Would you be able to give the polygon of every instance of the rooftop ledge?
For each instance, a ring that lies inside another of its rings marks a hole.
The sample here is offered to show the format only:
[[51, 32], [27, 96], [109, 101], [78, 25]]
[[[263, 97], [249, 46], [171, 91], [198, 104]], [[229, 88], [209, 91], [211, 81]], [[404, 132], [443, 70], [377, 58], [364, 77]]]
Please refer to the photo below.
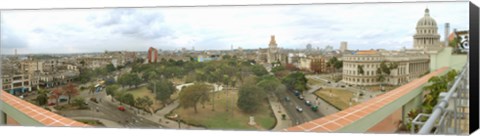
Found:
[[[431, 77], [439, 75], [443, 73], [449, 69], [448, 67], [443, 67], [422, 77], [414, 80], [406, 84], [388, 92], [371, 99], [362, 103], [346, 109], [342, 111], [328, 115], [324, 117], [313, 120], [290, 128], [284, 129], [284, 131], [321, 132], [365, 132], [372, 127], [382, 120], [387, 116], [406, 103], [411, 99], [416, 96], [417, 96], [419, 91], [414, 91], [423, 85], [428, 82]], [[388, 113], [379, 113], [381, 112], [386, 112]]]
[[91, 126], [65, 117], [59, 115], [55, 113], [49, 111], [30, 103], [8, 93], [2, 90], [0, 93], [0, 110], [7, 114], [7, 116], [11, 117], [21, 125], [24, 126], [55, 126], [59, 127], [63, 126], [76, 127], [87, 127]]

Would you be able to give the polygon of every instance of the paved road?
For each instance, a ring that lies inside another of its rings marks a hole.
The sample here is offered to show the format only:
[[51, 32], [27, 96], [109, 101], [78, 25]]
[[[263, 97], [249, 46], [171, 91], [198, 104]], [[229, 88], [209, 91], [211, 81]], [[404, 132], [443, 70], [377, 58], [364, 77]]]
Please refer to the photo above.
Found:
[[[92, 110], [96, 110], [98, 107], [98, 112], [100, 112], [108, 115], [112, 117], [116, 121], [125, 126], [125, 127], [144, 128], [158, 128], [160, 127], [158, 123], [150, 121], [140, 117], [133, 113], [136, 110], [131, 110], [121, 111], [117, 110], [118, 106], [114, 104], [107, 100], [103, 100], [106, 95], [104, 91], [102, 91], [93, 95], [95, 96], [93, 97], [102, 98], [102, 100], [98, 103], [93, 102], [88, 100], [87, 102], [89, 106]], [[128, 110], [130, 106], [125, 106]]]
[[[287, 91], [279, 93], [279, 98], [283, 99], [282, 100], [282, 104], [285, 108], [288, 114], [291, 118], [294, 125], [299, 124], [313, 120], [325, 116], [321, 113], [312, 111], [310, 107], [305, 104], [304, 100], [301, 100], [295, 96], [293, 92]], [[300, 106], [303, 110], [301, 113], [296, 110], [296, 106]], [[312, 100], [311, 96], [305, 96], [307, 100]], [[284, 97], [289, 97], [291, 101], [286, 101]]]

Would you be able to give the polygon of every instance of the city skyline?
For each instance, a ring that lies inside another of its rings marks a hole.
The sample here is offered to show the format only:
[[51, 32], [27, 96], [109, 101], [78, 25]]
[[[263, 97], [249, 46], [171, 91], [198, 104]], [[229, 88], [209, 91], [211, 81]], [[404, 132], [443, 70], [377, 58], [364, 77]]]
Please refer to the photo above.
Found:
[[263, 6], [233, 7], [188, 7], [113, 9], [84, 9], [28, 11], [8, 11], [2, 13], [1, 24], [1, 34], [2, 54], [13, 54], [15, 49], [21, 54], [70, 53], [79, 53], [128, 50], [129, 51], [147, 51], [148, 47], [152, 47], [163, 50], [181, 50], [182, 48], [200, 50], [229, 50], [233, 44], [234, 49], [240, 47], [247, 49], [267, 48], [270, 35], [275, 35], [279, 48], [298, 49], [304, 49], [309, 42], [315, 48], [325, 48], [328, 44], [338, 50], [341, 41], [348, 41], [348, 49], [389, 49], [412, 48], [413, 37], [416, 23], [423, 15], [425, 8], [429, 7], [431, 16], [437, 21], [439, 34], [443, 40], [444, 34], [444, 23], [450, 23], [450, 32], [455, 28], [461, 30], [468, 29], [468, 15], [467, 2], [443, 2], [438, 3], [364, 4], [335, 4], [313, 5]]

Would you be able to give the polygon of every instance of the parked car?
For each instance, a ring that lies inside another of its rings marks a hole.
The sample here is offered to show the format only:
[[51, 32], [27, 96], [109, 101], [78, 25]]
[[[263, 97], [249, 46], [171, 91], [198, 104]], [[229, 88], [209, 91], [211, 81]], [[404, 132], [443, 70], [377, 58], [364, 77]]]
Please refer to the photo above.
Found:
[[294, 92], [295, 96], [299, 96], [300, 94], [300, 92], [296, 90]]
[[56, 104], [53, 102], [50, 103], [48, 103], [48, 106], [52, 106]]
[[287, 95], [285, 98], [286, 103], [287, 102], [291, 101], [290, 100], [290, 99]]
[[296, 110], [299, 112], [302, 112], [303, 110], [300, 106], [296, 106]]
[[305, 104], [308, 106], [311, 106], [311, 102], [307, 100], [305, 100]]

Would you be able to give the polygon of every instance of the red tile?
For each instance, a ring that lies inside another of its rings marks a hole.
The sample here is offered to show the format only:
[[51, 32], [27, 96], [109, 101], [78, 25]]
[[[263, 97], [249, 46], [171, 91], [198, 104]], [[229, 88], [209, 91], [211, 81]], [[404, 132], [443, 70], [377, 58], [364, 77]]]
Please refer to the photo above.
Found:
[[301, 125], [300, 126], [306, 130], [312, 129], [313, 128], [318, 126], [320, 126], [315, 124], [308, 122], [306, 123], [305, 123]]
[[40, 122], [45, 125], [51, 124], [52, 123], [56, 121], [56, 120], [49, 118], [45, 118], [47, 119], [44, 119], [41, 121]]
[[346, 126], [350, 124], [351, 123], [353, 122], [351, 121], [350, 121], [344, 118], [340, 118], [339, 120], [335, 121], [337, 123], [341, 125], [342, 126]]
[[350, 115], [349, 115], [345, 117], [347, 119], [352, 121], [356, 121], [362, 117], [355, 116], [354, 114]]
[[333, 131], [340, 129], [342, 126], [340, 126], [332, 122], [324, 125], [323, 124], [323, 128], [324, 126], [325, 128], [330, 130]]
[[317, 132], [330, 132], [332, 131], [322, 126], [320, 126], [310, 131]]
[[321, 118], [319, 119], [314, 120], [311, 122], [315, 122], [317, 124], [321, 125], [327, 123], [329, 121], [331, 121], [325, 118]]

